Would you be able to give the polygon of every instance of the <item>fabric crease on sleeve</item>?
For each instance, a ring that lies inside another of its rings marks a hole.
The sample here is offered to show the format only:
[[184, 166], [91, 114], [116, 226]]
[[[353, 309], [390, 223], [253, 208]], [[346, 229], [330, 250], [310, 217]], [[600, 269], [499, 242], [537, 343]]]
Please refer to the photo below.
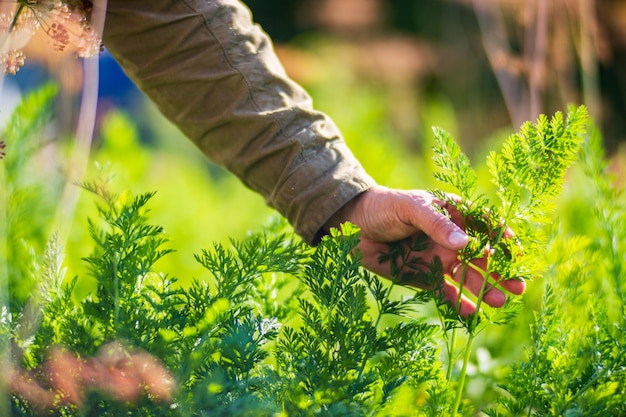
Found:
[[270, 40], [252, 20], [250, 12], [241, 2], [234, 0], [109, 0], [104, 35], [104, 44], [129, 76], [172, 122], [212, 160], [233, 172], [247, 186], [264, 196], [268, 204], [285, 216], [299, 235], [312, 244], [322, 226], [340, 207], [375, 184], [345, 144], [338, 129], [329, 117], [313, 109], [311, 99], [302, 88], [288, 78], [275, 54]]

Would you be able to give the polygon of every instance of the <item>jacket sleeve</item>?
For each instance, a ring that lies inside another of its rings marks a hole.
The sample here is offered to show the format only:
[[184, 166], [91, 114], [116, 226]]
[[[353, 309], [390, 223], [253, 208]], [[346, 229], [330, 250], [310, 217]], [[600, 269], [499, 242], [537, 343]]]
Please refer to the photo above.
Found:
[[374, 184], [347, 147], [334, 123], [325, 115], [313, 109], [310, 97], [286, 75], [274, 52], [269, 38], [252, 22], [249, 10], [236, 0], [109, 0], [104, 35], [104, 44], [130, 77], [159, 108], [161, 112], [198, 146], [207, 157], [231, 171], [249, 187], [264, 196], [268, 204], [285, 216], [300, 236], [309, 243], [315, 243], [323, 224], [344, 204]]

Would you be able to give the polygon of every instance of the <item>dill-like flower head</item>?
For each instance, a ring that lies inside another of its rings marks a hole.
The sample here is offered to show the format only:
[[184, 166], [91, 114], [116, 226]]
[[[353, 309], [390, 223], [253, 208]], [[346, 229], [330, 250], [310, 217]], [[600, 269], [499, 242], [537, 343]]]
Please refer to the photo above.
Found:
[[0, 66], [3, 66], [5, 74], [15, 75], [17, 72], [23, 65], [25, 61], [25, 54], [20, 50], [11, 50], [7, 52], [0, 55]]
[[33, 24], [31, 17], [25, 14], [9, 13], [0, 13], [0, 68], [7, 74], [15, 74], [24, 63], [25, 56], [21, 50], [30, 40], [36, 29], [36, 25]]
[[15, 74], [24, 63], [25, 56], [22, 50], [30, 40], [35, 32], [41, 29], [48, 35], [54, 51], [61, 52], [66, 51], [72, 47], [72, 51], [79, 57], [87, 57], [99, 53], [101, 41], [98, 35], [89, 23], [89, 15], [92, 9], [91, 2], [71, 0], [17, 0], [15, 11], [8, 13], [0, 13], [0, 68], [7, 74]]

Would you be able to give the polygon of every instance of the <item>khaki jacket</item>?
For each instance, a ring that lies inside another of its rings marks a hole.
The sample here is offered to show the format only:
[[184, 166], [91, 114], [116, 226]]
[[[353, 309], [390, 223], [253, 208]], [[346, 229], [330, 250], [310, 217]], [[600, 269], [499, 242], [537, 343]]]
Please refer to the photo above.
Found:
[[231, 171], [247, 186], [264, 196], [268, 204], [285, 216], [300, 236], [309, 243], [315, 243], [319, 239], [323, 224], [348, 201], [374, 184], [345, 144], [335, 124], [325, 115], [313, 109], [310, 97], [286, 75], [274, 52], [270, 39], [252, 22], [249, 10], [236, 0], [108, 0], [104, 37], [105, 46], [144, 93], [157, 104], [161, 112], [198, 146], [207, 157]]

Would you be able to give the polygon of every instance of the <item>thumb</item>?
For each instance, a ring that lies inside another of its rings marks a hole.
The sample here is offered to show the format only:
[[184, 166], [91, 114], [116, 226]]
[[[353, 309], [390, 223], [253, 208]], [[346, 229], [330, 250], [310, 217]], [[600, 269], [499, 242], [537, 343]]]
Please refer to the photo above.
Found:
[[464, 248], [468, 242], [468, 237], [464, 231], [448, 217], [431, 204], [418, 204], [411, 212], [410, 222], [416, 227], [426, 234], [436, 243], [450, 250], [458, 250]]

